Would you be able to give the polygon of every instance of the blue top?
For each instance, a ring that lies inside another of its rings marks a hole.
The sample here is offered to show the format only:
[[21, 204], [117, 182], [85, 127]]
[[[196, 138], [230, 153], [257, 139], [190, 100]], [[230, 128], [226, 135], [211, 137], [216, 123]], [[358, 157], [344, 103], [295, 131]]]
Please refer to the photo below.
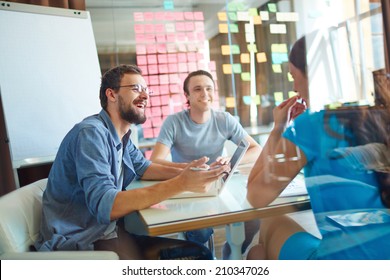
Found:
[[118, 192], [122, 191], [122, 181], [119, 177], [120, 150], [123, 149], [123, 186], [129, 185], [133, 180], [141, 177], [151, 163], [143, 157], [141, 152], [135, 147], [130, 138], [131, 130], [124, 136], [121, 142], [111, 121], [106, 111], [102, 110], [99, 114], [88, 117], [73, 127], [65, 137], [61, 144], [50, 172], [47, 187], [43, 195], [43, 212], [40, 236], [35, 245], [39, 251], [58, 250], [92, 250], [94, 241], [101, 239], [111, 223], [110, 214], [114, 200]]
[[238, 145], [239, 142], [248, 135], [241, 125], [232, 115], [227, 112], [223, 112], [211, 110], [211, 117], [206, 123], [200, 124], [195, 123], [190, 117], [188, 109], [167, 117], [162, 126], [157, 141], [167, 146], [171, 149], [172, 159], [173, 162], [189, 162], [202, 156], [206, 156], [210, 158], [209, 164], [213, 162], [223, 154], [224, 145], [226, 140], [230, 140]]
[[[316, 221], [322, 236], [320, 245], [311, 257], [315, 259], [390, 259], [390, 223], [383, 221], [376, 224], [370, 224], [358, 226], [347, 225], [336, 222], [331, 217], [338, 214], [339, 218], [357, 218], [358, 213], [371, 212], [379, 209], [381, 213], [388, 211], [381, 202], [378, 190], [378, 185], [374, 174], [371, 170], [362, 168], [363, 164], [351, 164], [351, 157], [358, 158], [365, 146], [352, 147], [354, 143], [349, 144], [345, 139], [331, 136], [328, 132], [327, 127], [341, 135], [354, 137], [350, 131], [346, 131], [344, 126], [340, 123], [335, 115], [331, 115], [329, 119], [324, 118], [325, 111], [316, 112], [312, 113], [308, 111], [299, 116], [286, 130], [283, 136], [297, 145], [304, 153], [307, 159], [307, 164], [304, 169], [307, 187]], [[345, 214], [351, 214], [348, 216], [339, 216]]]

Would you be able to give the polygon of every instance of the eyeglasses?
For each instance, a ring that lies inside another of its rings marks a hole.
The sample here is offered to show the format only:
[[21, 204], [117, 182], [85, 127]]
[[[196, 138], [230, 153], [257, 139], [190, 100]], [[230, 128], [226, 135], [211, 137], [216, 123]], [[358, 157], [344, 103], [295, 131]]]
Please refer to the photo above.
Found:
[[130, 85], [125, 85], [119, 86], [116, 88], [127, 87], [131, 87], [131, 89], [139, 94], [140, 94], [144, 92], [148, 95], [152, 95], [153, 93], [153, 92], [148, 86], [144, 87], [140, 84], [132, 84]]

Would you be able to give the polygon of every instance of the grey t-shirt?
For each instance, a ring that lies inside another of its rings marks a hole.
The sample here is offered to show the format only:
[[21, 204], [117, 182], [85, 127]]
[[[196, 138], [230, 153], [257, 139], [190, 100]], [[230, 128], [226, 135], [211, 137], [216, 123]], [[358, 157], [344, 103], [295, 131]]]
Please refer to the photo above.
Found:
[[241, 125], [230, 113], [211, 110], [211, 117], [206, 123], [198, 124], [191, 120], [188, 109], [183, 111], [167, 117], [163, 124], [157, 141], [167, 146], [171, 149], [172, 159], [173, 162], [189, 162], [204, 156], [210, 157], [209, 164], [215, 161], [217, 157], [222, 156], [224, 145], [226, 140], [230, 140], [237, 145], [243, 137], [244, 139], [248, 134]]

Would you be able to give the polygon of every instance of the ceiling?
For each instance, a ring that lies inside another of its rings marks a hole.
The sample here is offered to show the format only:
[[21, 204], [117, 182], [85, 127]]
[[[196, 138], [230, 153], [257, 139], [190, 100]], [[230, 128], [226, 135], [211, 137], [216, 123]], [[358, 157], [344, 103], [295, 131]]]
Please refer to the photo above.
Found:
[[[97, 48], [99, 53], [123, 53], [134, 52], [135, 48], [135, 37], [133, 27], [133, 12], [151, 12], [164, 11], [164, 0], [148, 0], [138, 1], [132, 0], [86, 0], [86, 10], [90, 12]], [[205, 34], [208, 39], [218, 33], [218, 25], [217, 12], [223, 10], [227, 0], [173, 0], [175, 11], [203, 11], [205, 20]], [[266, 0], [241, 0], [240, 2], [249, 7], [257, 7], [268, 1]]]

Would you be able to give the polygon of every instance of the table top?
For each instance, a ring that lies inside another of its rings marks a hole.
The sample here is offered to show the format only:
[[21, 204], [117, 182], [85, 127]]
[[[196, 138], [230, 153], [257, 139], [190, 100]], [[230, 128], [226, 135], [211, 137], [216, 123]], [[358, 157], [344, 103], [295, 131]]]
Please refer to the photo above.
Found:
[[[153, 235], [163, 235], [178, 232], [242, 222], [258, 218], [262, 218], [310, 209], [310, 202], [307, 195], [303, 195], [284, 197], [280, 197], [268, 206], [263, 208], [253, 208], [246, 199], [246, 189], [248, 174], [234, 174], [221, 193], [217, 196], [213, 197], [169, 199], [144, 210], [138, 211], [137, 215], [136, 220], [132, 220], [132, 225], [143, 226], [143, 230], [139, 228], [132, 232]], [[149, 186], [157, 182], [149, 181], [138, 181], [132, 183], [127, 189]]]

